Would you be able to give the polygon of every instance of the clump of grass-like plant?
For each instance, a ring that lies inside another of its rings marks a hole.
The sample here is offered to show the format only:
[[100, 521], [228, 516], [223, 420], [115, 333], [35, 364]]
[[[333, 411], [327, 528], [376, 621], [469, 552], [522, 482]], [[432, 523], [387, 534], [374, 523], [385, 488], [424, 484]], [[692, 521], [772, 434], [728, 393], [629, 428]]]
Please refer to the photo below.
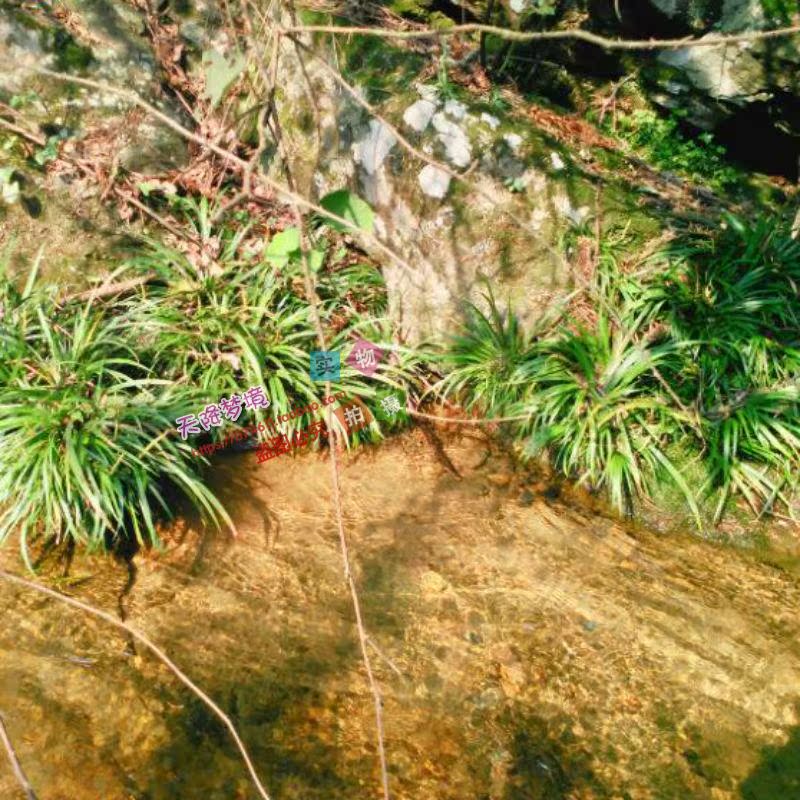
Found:
[[[507, 415], [523, 417], [512, 430], [527, 456], [546, 454], [552, 466], [565, 476], [598, 490], [605, 490], [616, 508], [630, 514], [638, 499], [651, 495], [656, 485], [666, 479], [679, 487], [699, 525], [701, 519], [697, 496], [713, 500], [712, 521], [718, 522], [732, 501], [740, 497], [760, 516], [780, 504], [790, 511], [800, 461], [800, 241], [792, 237], [789, 225], [773, 218], [756, 219], [749, 225], [729, 216], [720, 230], [693, 231], [673, 242], [631, 273], [616, 250], [627, 241], [625, 235], [605, 238], [577, 320], [565, 313], [559, 334], [551, 328], [525, 335], [511, 313], [501, 314], [490, 297], [488, 315], [473, 309], [462, 333], [453, 340], [442, 361], [450, 370], [439, 386], [464, 404], [493, 417]], [[702, 485], [688, 478], [687, 463], [699, 463], [706, 476]]]
[[[287, 280], [274, 265], [242, 252], [246, 226], [235, 233], [226, 229], [211, 229], [209, 219], [213, 212], [205, 202], [188, 206], [199, 239], [196, 247], [180, 247], [149, 240], [129, 263], [131, 268], [156, 274], [158, 280], [149, 287], [146, 302], [140, 302], [133, 316], [145, 355], [158, 375], [197, 390], [203, 404], [215, 402], [222, 396], [241, 392], [253, 385], [263, 385], [272, 404], [266, 413], [274, 419], [296, 406], [319, 400], [317, 388], [309, 378], [309, 357], [314, 335], [308, 307], [291, 290]], [[298, 421], [292, 421], [289, 428], [300, 426]]]
[[609, 321], [605, 314], [600, 314], [594, 331], [568, 330], [556, 338], [539, 343], [539, 358], [530, 361], [528, 369], [532, 390], [521, 405], [531, 411], [531, 421], [523, 428], [531, 433], [526, 443], [526, 455], [533, 456], [546, 451], [553, 468], [592, 490], [606, 490], [612, 503], [619, 511], [632, 515], [637, 498], [650, 496], [657, 481], [668, 479], [679, 487], [695, 515], [697, 511], [693, 496], [678, 468], [666, 454], [670, 444], [680, 437], [687, 422], [681, 410], [674, 407], [655, 377], [655, 371], [675, 355], [669, 343], [655, 345], [642, 338], [637, 339], [635, 329], [623, 329]]
[[0, 493], [0, 541], [18, 535], [23, 557], [30, 568], [29, 548], [32, 541], [73, 542], [93, 549], [106, 547], [116, 539], [133, 535], [140, 544], [157, 542], [157, 519], [172, 517], [171, 500], [182, 494], [213, 520], [230, 522], [228, 515], [194, 469], [190, 446], [174, 437], [174, 420], [185, 408], [189, 393], [147, 375], [128, 336], [130, 320], [108, 315], [87, 306], [73, 311], [57, 309], [51, 300], [27, 291], [6, 308], [0, 326], [4, 363], [11, 362], [0, 385]]
[[466, 319], [459, 334], [452, 339], [447, 350], [441, 355], [440, 362], [446, 374], [436, 388], [445, 395], [452, 395], [460, 399], [467, 410], [475, 410], [494, 416], [502, 416], [523, 397], [526, 385], [526, 378], [522, 370], [530, 358], [532, 337], [526, 334], [515, 315], [510, 310], [505, 313], [500, 310], [492, 293], [488, 292], [485, 297], [489, 313], [485, 313], [472, 303], [466, 307]]
[[705, 490], [716, 495], [714, 518], [718, 522], [732, 498], [742, 497], [754, 512], [763, 514], [779, 503], [791, 510], [791, 490], [796, 486], [800, 453], [800, 241], [792, 237], [789, 224], [773, 217], [760, 217], [748, 224], [729, 216], [719, 233], [699, 232], [678, 242], [661, 255], [668, 266], [651, 296], [658, 305], [661, 317], [684, 356], [668, 379], [684, 402], [696, 408], [702, 429], [701, 449], [708, 476]]
[[[158, 374], [186, 386], [196, 387], [207, 404], [253, 385], [263, 385], [271, 403], [265, 415], [275, 420], [293, 408], [317, 402], [321, 409], [324, 384], [310, 380], [310, 352], [319, 349], [315, 317], [305, 283], [299, 232], [292, 227], [277, 234], [267, 243], [248, 240], [246, 226], [234, 231], [210, 225], [212, 210], [206, 202], [194, 203], [182, 203], [197, 238], [194, 243], [170, 245], [147, 240], [128, 266], [157, 276], [135, 314], [142, 347]], [[331, 389], [367, 399], [376, 396], [375, 384], [395, 385], [410, 369], [397, 358], [383, 363], [369, 382], [344, 362], [350, 347], [359, 334], [379, 343], [390, 338], [384, 318], [375, 315], [385, 308], [385, 290], [377, 270], [332, 247], [328, 239], [335, 239], [335, 233], [318, 224], [308, 232], [312, 248], [306, 256], [316, 275], [319, 317], [331, 350], [341, 351], [341, 376]], [[288, 432], [304, 426], [307, 421], [299, 418], [281, 423]], [[363, 433], [355, 439], [378, 435], [378, 425], [373, 425], [370, 433]]]

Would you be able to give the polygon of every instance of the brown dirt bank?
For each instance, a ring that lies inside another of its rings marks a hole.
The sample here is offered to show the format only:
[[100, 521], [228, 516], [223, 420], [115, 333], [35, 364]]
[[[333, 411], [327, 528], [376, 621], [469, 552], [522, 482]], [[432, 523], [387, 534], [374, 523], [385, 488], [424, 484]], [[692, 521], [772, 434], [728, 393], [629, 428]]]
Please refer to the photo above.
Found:
[[[797, 705], [800, 694], [800, 589], [797, 578], [740, 553], [686, 537], [661, 537], [530, 494], [521, 497], [498, 454], [482, 465], [486, 444], [470, 437], [444, 445], [461, 479], [436, 460], [419, 430], [349, 459], [343, 470], [344, 507], [370, 634], [392, 665], [379, 658], [375, 666], [385, 693], [385, 719], [394, 798], [422, 800], [534, 800], [541, 798], [791, 798], [792, 793], [770, 794], [774, 760], [783, 764], [781, 779], [797, 780]], [[136, 556], [137, 580], [124, 602], [131, 622], [150, 635], [235, 718], [275, 799], [350, 800], [379, 797], [371, 701], [361, 667], [330, 507], [327, 460], [314, 456], [257, 464], [253, 453], [219, 458], [212, 473], [241, 533], [236, 541], [186, 521], [166, 535], [166, 553]], [[221, 726], [160, 665], [102, 624], [10, 586], [0, 584], [0, 708], [40, 800], [227, 800], [255, 796]], [[70, 592], [113, 610], [128, 576], [125, 568], [108, 560], [80, 557], [72, 564]], [[0, 797], [15, 797], [10, 770], [0, 761]], [[8, 547], [0, 563], [17, 568], [15, 551]]]

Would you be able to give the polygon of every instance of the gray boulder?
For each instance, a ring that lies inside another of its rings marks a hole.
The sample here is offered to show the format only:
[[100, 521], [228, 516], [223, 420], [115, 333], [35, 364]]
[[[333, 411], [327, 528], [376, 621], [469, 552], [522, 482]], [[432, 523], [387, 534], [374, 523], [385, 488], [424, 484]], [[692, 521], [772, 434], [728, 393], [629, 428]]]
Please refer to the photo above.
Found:
[[[662, 51], [657, 58], [658, 68], [646, 71], [659, 89], [652, 99], [667, 107], [688, 109], [690, 121], [702, 128], [712, 129], [730, 120], [755, 103], [762, 111], [772, 122], [777, 133], [800, 136], [800, 36]], [[700, 0], [646, 0], [651, 5], [690, 32], [706, 35], [775, 28], [787, 24], [787, 20], [769, 11], [770, 6], [762, 0], [724, 0], [721, 4]], [[800, 137], [797, 146], [800, 152]]]

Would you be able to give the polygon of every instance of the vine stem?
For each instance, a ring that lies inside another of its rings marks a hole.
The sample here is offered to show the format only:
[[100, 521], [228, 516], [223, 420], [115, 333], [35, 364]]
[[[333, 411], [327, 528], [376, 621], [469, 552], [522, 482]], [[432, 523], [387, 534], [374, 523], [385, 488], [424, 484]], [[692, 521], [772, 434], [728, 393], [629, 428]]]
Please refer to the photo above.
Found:
[[532, 412], [527, 414], [512, 416], [492, 418], [465, 418], [445, 417], [421, 412], [411, 409], [407, 409], [407, 413], [413, 417], [445, 423], [472, 425], [487, 425], [499, 423], [525, 421], [531, 418]]
[[237, 746], [260, 797], [264, 800], [272, 800], [261, 781], [246, 747], [229, 716], [198, 686], [173, 662], [165, 652], [144, 634], [125, 622], [120, 621], [110, 614], [81, 601], [58, 592], [39, 583], [0, 569], [0, 579], [47, 596], [102, 620], [115, 627], [126, 632], [147, 648], [188, 688], [216, 715], [228, 730]]

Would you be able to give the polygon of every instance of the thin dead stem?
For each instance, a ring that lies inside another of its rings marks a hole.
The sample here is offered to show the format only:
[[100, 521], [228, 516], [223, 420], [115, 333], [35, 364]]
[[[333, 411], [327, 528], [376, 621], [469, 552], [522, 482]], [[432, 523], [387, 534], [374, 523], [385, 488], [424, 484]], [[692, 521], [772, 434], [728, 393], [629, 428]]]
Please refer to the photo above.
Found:
[[350, 592], [356, 620], [362, 657], [370, 688], [373, 695], [376, 727], [378, 732], [378, 744], [384, 800], [389, 800], [390, 796], [386, 753], [384, 744], [383, 705], [381, 693], [373, 673], [368, 648], [369, 640], [364, 626], [356, 584], [351, 570], [349, 552], [343, 522], [337, 457], [336, 452], [336, 433], [332, 426], [332, 411], [329, 405], [327, 409], [328, 427], [331, 437], [329, 446], [334, 505], [345, 576]]
[[359, 26], [312, 25], [286, 27], [281, 32], [285, 34], [319, 33], [339, 35], [368, 35], [382, 38], [404, 40], [449, 38], [456, 35], [473, 34], [490, 34], [511, 42], [527, 42], [557, 40], [581, 40], [608, 50], [630, 50], [679, 49], [689, 47], [706, 47], [787, 37], [800, 33], [800, 24], [766, 31], [752, 31], [736, 34], [712, 34], [699, 38], [688, 37], [668, 39], [626, 40], [609, 38], [581, 29], [538, 31], [519, 31], [501, 27], [474, 23], [436, 29], [397, 30], [386, 28], [374, 28]]
[[91, 289], [67, 295], [60, 302], [62, 305], [69, 302], [81, 302], [86, 301], [90, 302], [111, 296], [128, 292], [138, 288], [153, 280], [157, 277], [156, 273], [152, 272], [128, 280], [115, 283], [111, 283], [105, 282]]
[[[329, 436], [332, 494], [345, 579], [351, 596], [362, 659], [371, 693], [373, 697], [382, 788], [384, 800], [390, 800], [390, 795], [381, 692], [374, 675], [368, 648], [368, 637], [363, 619], [358, 591], [353, 575], [343, 520], [337, 453], [337, 431], [334, 427], [332, 409], [328, 405], [326, 413]], [[292, 200], [290, 204], [300, 236], [300, 247], [305, 287], [311, 310], [318, 343], [321, 350], [327, 350], [326, 338], [319, 310], [319, 300], [308, 257], [309, 245], [305, 223], [298, 203]], [[282, 159], [290, 191], [295, 195], [295, 184], [289, 161], [286, 155], [277, 112], [273, 105], [272, 121], [275, 128], [277, 146]], [[259, 59], [258, 66], [267, 86], [275, 86], [277, 81], [278, 53], [281, 36], [276, 34], [277, 42], [268, 71]], [[326, 395], [331, 396], [331, 383], [326, 381]], [[258, 171], [263, 176], [263, 169]]]
[[0, 117], [0, 125], [11, 132], [39, 146], [43, 146], [47, 143], [45, 137], [30, 131], [22, 127], [8, 121]]
[[124, 631], [137, 640], [147, 648], [188, 688], [219, 718], [231, 735], [244, 761], [250, 775], [262, 800], [270, 800], [270, 796], [261, 781], [249, 754], [230, 717], [168, 657], [166, 653], [145, 635], [127, 623], [121, 621], [110, 614], [81, 601], [60, 593], [41, 584], [0, 569], [0, 579], [47, 596], [102, 620], [115, 627]]
[[524, 421], [531, 419], [532, 413], [521, 415], [492, 418], [455, 418], [439, 416], [417, 411], [412, 409], [406, 409], [409, 416], [445, 423], [468, 425], [487, 425], [500, 423]]
[[16, 779], [23, 791], [27, 800], [37, 800], [37, 796], [24, 771], [19, 761], [5, 726], [2, 712], [0, 712], [0, 740], [4, 746], [14, 774]]

